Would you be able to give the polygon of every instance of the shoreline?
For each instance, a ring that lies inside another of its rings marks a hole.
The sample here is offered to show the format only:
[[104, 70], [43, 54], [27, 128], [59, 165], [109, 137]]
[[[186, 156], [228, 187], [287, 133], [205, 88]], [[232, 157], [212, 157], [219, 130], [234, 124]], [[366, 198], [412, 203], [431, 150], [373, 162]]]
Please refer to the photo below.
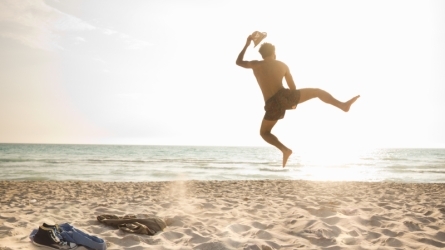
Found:
[[[335, 247], [339, 249], [383, 249], [406, 248], [440, 249], [445, 246], [445, 183], [354, 182], [289, 180], [260, 180], [214, 181], [203, 181], [105, 182], [101, 181], [0, 181], [0, 249], [40, 249], [32, 244], [27, 236], [42, 223], [69, 223], [85, 232], [105, 240], [109, 249], [130, 249], [135, 247], [155, 249], [317, 249]], [[153, 236], [126, 233], [99, 223], [95, 218], [102, 214], [120, 215], [133, 214], [141, 218], [158, 216], [166, 222], [167, 228]]]

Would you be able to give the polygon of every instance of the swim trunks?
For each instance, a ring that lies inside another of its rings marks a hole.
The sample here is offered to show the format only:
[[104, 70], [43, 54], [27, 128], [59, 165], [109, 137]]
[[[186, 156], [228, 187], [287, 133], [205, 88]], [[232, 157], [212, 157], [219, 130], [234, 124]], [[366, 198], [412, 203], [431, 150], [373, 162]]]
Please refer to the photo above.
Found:
[[263, 119], [273, 121], [278, 120], [284, 118], [286, 110], [291, 109], [295, 109], [299, 101], [300, 97], [300, 90], [292, 90], [283, 88], [266, 101], [264, 108], [266, 112]]

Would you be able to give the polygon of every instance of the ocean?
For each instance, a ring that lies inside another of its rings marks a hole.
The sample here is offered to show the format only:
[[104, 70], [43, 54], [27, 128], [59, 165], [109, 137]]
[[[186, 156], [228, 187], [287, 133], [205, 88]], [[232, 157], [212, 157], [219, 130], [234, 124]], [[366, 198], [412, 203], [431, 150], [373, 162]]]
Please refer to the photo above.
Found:
[[285, 169], [281, 167], [281, 153], [273, 147], [228, 147], [206, 146], [141, 146], [119, 145], [67, 145], [45, 144], [0, 144], [0, 180], [69, 180], [92, 181], [129, 182], [191, 180], [255, 180], [276, 179], [299, 180], [332, 181], [398, 182], [417, 183], [445, 183], [445, 149], [411, 148], [389, 148], [345, 150], [327, 149], [295, 149]]

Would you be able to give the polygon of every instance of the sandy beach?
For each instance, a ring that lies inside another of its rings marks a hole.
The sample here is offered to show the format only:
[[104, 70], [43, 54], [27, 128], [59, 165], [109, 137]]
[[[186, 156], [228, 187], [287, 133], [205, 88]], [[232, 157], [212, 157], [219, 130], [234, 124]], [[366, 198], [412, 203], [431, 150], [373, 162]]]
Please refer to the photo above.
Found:
[[[260, 180], [256, 181], [202, 181], [168, 182], [100, 182], [0, 181], [0, 249], [42, 249], [33, 245], [28, 237], [31, 231], [43, 223], [68, 223], [85, 232], [104, 239], [109, 249], [270, 249], [445, 249], [445, 184], [372, 183], [356, 182], [329, 182]], [[133, 214], [139, 218], [160, 217], [166, 222], [167, 228], [153, 236], [128, 233], [99, 223], [95, 217], [104, 214], [122, 215]]]

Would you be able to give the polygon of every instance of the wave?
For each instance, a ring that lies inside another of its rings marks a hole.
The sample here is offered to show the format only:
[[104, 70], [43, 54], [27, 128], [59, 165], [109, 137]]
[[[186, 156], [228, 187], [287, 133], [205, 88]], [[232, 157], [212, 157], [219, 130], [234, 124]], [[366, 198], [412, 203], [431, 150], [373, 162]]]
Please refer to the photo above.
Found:
[[0, 159], [0, 163], [3, 162], [28, 162], [33, 160], [29, 159], [14, 159], [2, 158], [4, 159]]
[[289, 172], [289, 168], [259, 168], [259, 171], [264, 172]]
[[383, 157], [385, 158], [381, 158], [381, 160], [388, 161], [406, 161], [409, 159], [405, 158], [389, 157]]
[[30, 163], [35, 162], [52, 163], [56, 164], [63, 163], [72, 163], [73, 161], [74, 160], [62, 159], [16, 159], [18, 158], [12, 159], [8, 159], [2, 158], [4, 159], [0, 159], [0, 163], [7, 163], [11, 162], [16, 163], [21, 163], [28, 162]]
[[0, 163], [15, 162], [40, 162], [57, 164], [60, 163], [113, 163], [164, 163], [173, 163], [177, 162], [182, 163], [194, 163], [231, 164], [243, 164], [256, 165], [271, 164], [275, 164], [275, 162], [263, 161], [265, 162], [251, 161], [229, 161], [225, 160], [203, 159], [175, 159], [169, 158], [136, 160], [134, 159], [33, 159], [29, 158], [29, 159], [8, 158], [0, 159]]
[[437, 166], [431, 167], [433, 166], [420, 167], [422, 168], [417, 167], [399, 166], [395, 167], [390, 167], [389, 172], [398, 173], [428, 173], [441, 174], [445, 174], [445, 166]]

